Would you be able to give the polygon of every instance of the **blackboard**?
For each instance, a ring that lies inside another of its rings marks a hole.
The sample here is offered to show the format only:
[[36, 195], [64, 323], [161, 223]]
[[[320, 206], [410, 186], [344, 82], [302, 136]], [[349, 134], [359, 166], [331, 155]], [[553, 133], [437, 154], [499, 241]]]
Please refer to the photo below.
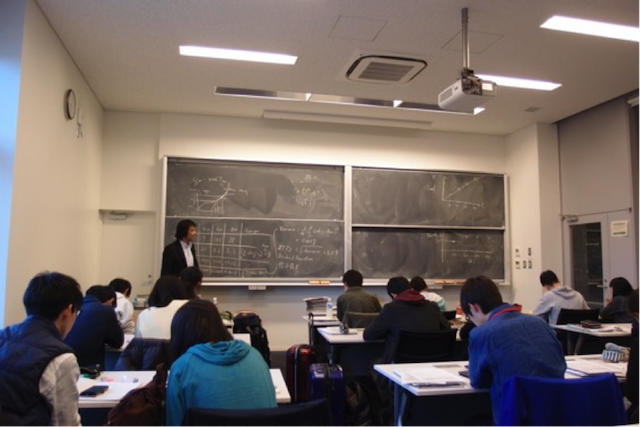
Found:
[[[250, 278], [317, 278], [340, 277], [344, 271], [344, 223], [332, 221], [318, 221], [227, 219], [222, 219], [196, 219], [198, 232], [195, 244], [199, 265], [205, 277]], [[166, 220], [165, 244], [172, 242], [170, 236], [175, 230], [178, 218]]]
[[169, 159], [167, 169], [166, 208], [166, 217], [216, 217], [322, 219], [344, 220], [344, 171], [342, 167], [303, 165], [291, 165], [214, 161], [183, 159]]
[[454, 227], [494, 227], [503, 228], [505, 223], [504, 177], [499, 175], [464, 173], [381, 169], [361, 168], [353, 168], [353, 224], [414, 225]]
[[176, 224], [187, 217], [197, 223], [198, 235], [195, 243], [199, 264], [205, 278], [289, 279], [298, 278], [312, 279], [341, 277], [345, 269], [344, 182], [344, 168], [336, 166], [242, 162], [172, 158], [167, 161], [166, 181], [165, 245], [173, 241]]
[[384, 278], [400, 275], [410, 278], [417, 275], [431, 279], [452, 279], [463, 280], [471, 276], [486, 275], [492, 279], [501, 281], [505, 279], [504, 258], [504, 239], [503, 232], [499, 230], [438, 230], [374, 228], [370, 229], [354, 229], [352, 234], [353, 244], [353, 268], [360, 271], [365, 277]]

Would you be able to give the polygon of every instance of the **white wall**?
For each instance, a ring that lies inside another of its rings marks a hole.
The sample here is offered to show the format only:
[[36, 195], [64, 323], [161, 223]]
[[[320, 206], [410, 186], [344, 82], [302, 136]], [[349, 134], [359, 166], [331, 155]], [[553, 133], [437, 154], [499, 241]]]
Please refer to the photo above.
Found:
[[0, 94], [0, 155], [0, 319], [1, 323], [5, 317], [5, 312], [8, 256], [10, 232], [11, 203], [13, 190], [13, 182], [14, 160], [18, 119], [19, 93], [22, 63], [22, 46], [24, 27], [24, 18], [26, 11], [26, 3], [17, 1], [10, 2], [0, 2]]
[[[100, 164], [102, 132], [102, 108], [34, 1], [27, 0], [26, 11], [19, 107], [13, 182], [13, 197], [11, 207], [11, 224], [6, 281], [5, 325], [20, 321], [25, 317], [21, 300], [28, 281], [36, 274], [44, 270], [59, 271], [74, 277], [86, 288], [98, 277], [101, 225], [98, 213], [101, 171]], [[74, 89], [84, 116], [83, 138], [77, 138], [77, 123], [66, 120], [63, 111], [64, 94], [69, 87]]]
[[[511, 257], [511, 269], [513, 283], [511, 301], [522, 304], [524, 310], [533, 310], [543, 291], [538, 279], [541, 271], [551, 269], [562, 275], [562, 259], [559, 180], [557, 138], [555, 125], [535, 125], [522, 130], [507, 137], [506, 148], [506, 168], [509, 178]], [[515, 267], [516, 261], [520, 261], [520, 270]], [[516, 249], [519, 249], [520, 257], [516, 257]]]

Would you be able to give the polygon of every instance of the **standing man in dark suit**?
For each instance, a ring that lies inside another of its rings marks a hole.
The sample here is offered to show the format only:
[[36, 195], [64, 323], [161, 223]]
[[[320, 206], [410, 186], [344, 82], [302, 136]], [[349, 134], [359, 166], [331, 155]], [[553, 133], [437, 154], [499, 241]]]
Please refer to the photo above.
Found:
[[170, 275], [179, 277], [183, 269], [194, 266], [198, 267], [194, 243], [197, 233], [197, 227], [195, 223], [188, 219], [178, 222], [175, 235], [176, 240], [165, 247], [163, 254], [161, 276]]

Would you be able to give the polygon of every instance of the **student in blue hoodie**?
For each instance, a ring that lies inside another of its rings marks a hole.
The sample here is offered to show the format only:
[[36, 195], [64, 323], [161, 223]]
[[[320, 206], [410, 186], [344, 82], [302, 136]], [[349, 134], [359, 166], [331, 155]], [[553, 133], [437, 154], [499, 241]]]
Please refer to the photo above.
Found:
[[191, 300], [181, 307], [174, 316], [171, 326], [171, 353], [174, 361], [171, 367], [166, 396], [167, 425], [180, 425], [188, 408], [197, 407], [224, 409], [245, 409], [268, 408], [277, 406], [275, 391], [268, 366], [259, 352], [243, 341], [235, 340], [225, 326], [215, 305], [205, 300]]

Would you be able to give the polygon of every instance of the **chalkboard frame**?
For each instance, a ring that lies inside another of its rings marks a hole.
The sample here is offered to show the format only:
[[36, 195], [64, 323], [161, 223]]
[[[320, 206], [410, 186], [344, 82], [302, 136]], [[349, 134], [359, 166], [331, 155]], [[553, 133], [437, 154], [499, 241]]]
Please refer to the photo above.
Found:
[[[174, 239], [167, 236], [173, 234], [174, 228], [168, 229], [169, 224], [174, 225], [179, 219], [191, 219], [198, 224], [200, 229], [200, 222], [209, 226], [217, 220], [228, 222], [238, 221], [247, 223], [263, 221], [273, 223], [279, 226], [284, 223], [290, 227], [319, 226], [324, 226], [329, 229], [337, 229], [341, 235], [341, 245], [338, 249], [340, 261], [336, 261], [332, 275], [328, 276], [267, 277], [240, 277], [210, 276], [205, 274], [203, 282], [218, 285], [243, 285], [256, 283], [266, 285], [299, 285], [303, 283], [313, 284], [318, 282], [323, 284], [327, 281], [340, 281], [341, 275], [345, 271], [348, 260], [344, 245], [349, 231], [345, 223], [345, 167], [341, 165], [329, 165], [294, 163], [246, 161], [165, 156], [163, 160], [162, 196], [160, 230], [160, 255], [166, 244], [170, 243]], [[211, 166], [216, 167], [252, 168], [309, 170], [309, 172], [323, 172], [334, 177], [340, 176], [340, 188], [341, 194], [339, 206], [340, 215], [331, 218], [321, 217], [314, 219], [294, 217], [280, 217], [258, 216], [254, 217], [222, 216], [211, 215], [204, 217], [188, 214], [168, 215], [170, 168], [170, 162], [181, 164], [192, 165], [203, 167]], [[200, 249], [196, 243], [196, 251]], [[332, 253], [331, 258], [336, 258]]]
[[[356, 230], [363, 228], [374, 229], [378, 227], [382, 229], [396, 228], [398, 229], [435, 230], [499, 230], [503, 231], [504, 249], [504, 279], [494, 280], [500, 285], [509, 285], [511, 277], [510, 262], [508, 199], [508, 178], [506, 174], [466, 171], [389, 168], [347, 165], [327, 165], [317, 164], [235, 160], [165, 156], [162, 160], [161, 217], [159, 223], [159, 245], [161, 254], [165, 244], [165, 224], [167, 220], [166, 209], [168, 164], [169, 160], [199, 162], [218, 162], [237, 165], [261, 165], [291, 167], [317, 167], [342, 168], [343, 174], [343, 211], [344, 215], [341, 221], [344, 229], [343, 251], [344, 259], [342, 264], [345, 271], [352, 267], [353, 261], [352, 251], [353, 240], [352, 233]], [[353, 174], [353, 169], [371, 169], [402, 172], [472, 174], [501, 177], [504, 184], [504, 225], [500, 227], [476, 227], [458, 226], [383, 224], [354, 224], [352, 220]], [[204, 277], [204, 284], [216, 286], [247, 286], [251, 289], [264, 289], [268, 286], [294, 286], [323, 285], [342, 286], [340, 276], [324, 277], [297, 277], [293, 278], [279, 277], [262, 278], [240, 277]], [[428, 278], [427, 282], [436, 289], [440, 288], [444, 285], [459, 285], [463, 282], [457, 280], [442, 280], [438, 278]], [[386, 285], [388, 278], [373, 278], [365, 277], [365, 285], [382, 286]]]

